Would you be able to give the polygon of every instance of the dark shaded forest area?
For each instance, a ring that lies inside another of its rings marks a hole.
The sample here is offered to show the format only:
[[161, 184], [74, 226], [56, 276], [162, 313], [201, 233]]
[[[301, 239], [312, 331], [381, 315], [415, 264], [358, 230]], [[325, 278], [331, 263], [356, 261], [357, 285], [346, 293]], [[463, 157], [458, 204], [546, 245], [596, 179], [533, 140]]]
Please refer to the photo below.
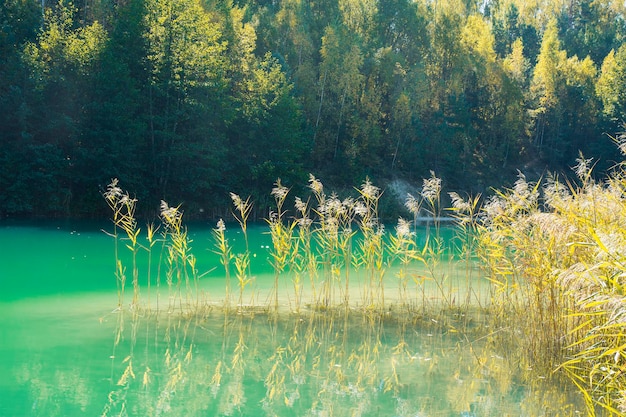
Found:
[[320, 0], [316, 1], [176, 0], [3, 0], [0, 16], [0, 210], [2, 216], [51, 216], [98, 217], [107, 211], [99, 193], [114, 176], [142, 201], [141, 206], [157, 210], [159, 199], [182, 205], [187, 213], [211, 216], [229, 209], [229, 191], [251, 196], [261, 210], [270, 203], [269, 191], [279, 176], [285, 186], [305, 187], [310, 171], [331, 188], [348, 189], [368, 178], [381, 187], [398, 180], [419, 186], [432, 169], [449, 190], [479, 192], [509, 184], [519, 170], [538, 176], [545, 171], [568, 172], [580, 152], [599, 161], [598, 170], [609, 168], [619, 157], [610, 136], [620, 132], [626, 106], [626, 9], [625, 2], [572, 0]]

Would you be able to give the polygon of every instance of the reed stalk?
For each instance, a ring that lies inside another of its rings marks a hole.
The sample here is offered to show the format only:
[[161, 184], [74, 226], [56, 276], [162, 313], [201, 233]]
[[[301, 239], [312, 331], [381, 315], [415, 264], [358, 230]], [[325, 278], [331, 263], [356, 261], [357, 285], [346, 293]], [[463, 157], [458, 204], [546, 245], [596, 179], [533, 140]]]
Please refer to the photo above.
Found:
[[399, 269], [396, 273], [398, 280], [399, 300], [400, 306], [406, 308], [408, 313], [410, 305], [408, 295], [408, 283], [410, 274], [409, 269], [411, 264], [418, 261], [424, 261], [416, 247], [415, 240], [415, 232], [411, 231], [411, 223], [400, 217], [395, 230], [395, 235], [390, 235], [390, 241], [388, 245], [388, 250], [390, 254], [389, 263], [391, 267], [396, 259], [401, 263]]
[[[196, 302], [197, 305], [198, 300], [193, 297], [194, 291], [193, 287], [197, 288], [197, 274], [195, 270], [195, 258], [191, 252], [190, 243], [187, 230], [182, 223], [183, 214], [179, 207], [170, 207], [165, 201], [161, 201], [161, 217], [164, 227], [164, 237], [167, 242], [167, 252], [168, 256], [167, 261], [169, 268], [167, 272], [168, 280], [168, 284], [170, 291], [170, 311], [178, 303], [178, 308], [182, 313]], [[183, 298], [186, 303], [183, 305]]]
[[118, 186], [119, 183], [117, 179], [113, 179], [103, 194], [105, 200], [113, 213], [113, 217], [114, 231], [112, 235], [114, 238], [114, 254], [116, 262], [116, 279], [118, 291], [118, 308], [123, 308], [126, 282], [126, 270], [120, 258], [119, 243], [122, 238], [119, 237], [118, 230], [120, 229], [125, 232], [126, 236], [124, 239], [131, 243], [124, 245], [132, 252], [132, 272], [133, 298], [131, 307], [137, 307], [139, 296], [139, 289], [137, 259], [137, 253], [139, 249], [139, 245], [137, 239], [140, 232], [135, 219], [136, 199], [132, 198]]
[[[318, 269], [317, 258], [312, 246], [313, 234], [311, 229], [313, 222], [310, 216], [309, 203], [304, 201], [296, 196], [295, 201], [296, 216], [295, 223], [297, 224], [298, 232], [296, 242], [293, 246], [293, 252], [291, 257], [298, 280], [301, 275], [308, 275], [311, 288], [311, 295], [313, 304], [317, 300], [316, 285]], [[297, 290], [296, 295], [297, 305], [299, 305], [300, 298]], [[298, 281], [293, 283], [301, 288], [303, 287]]]
[[250, 254], [247, 230], [248, 221], [252, 208], [252, 204], [249, 197], [244, 200], [237, 194], [232, 193], [230, 194], [235, 210], [233, 215], [239, 224], [243, 234], [245, 247], [243, 253], [239, 253], [235, 255], [235, 267], [239, 290], [239, 297], [238, 304], [240, 312], [243, 312], [243, 296], [246, 286], [253, 282], [250, 269]]
[[[428, 238], [423, 250], [425, 259], [426, 268], [439, 293], [445, 307], [451, 307], [453, 303], [450, 288], [445, 287], [446, 283], [449, 279], [449, 275], [439, 270], [443, 260], [444, 250], [444, 243], [441, 233], [441, 194], [442, 186], [441, 179], [437, 177], [432, 170], [429, 178], [423, 180], [423, 185], [420, 195], [422, 199], [422, 206], [430, 218], [428, 222], [426, 231]], [[434, 232], [431, 232], [430, 224], [432, 220]]]
[[329, 199], [325, 194], [322, 183], [312, 175], [310, 175], [309, 182], [309, 186], [317, 202], [317, 208], [313, 211], [317, 217], [317, 223], [318, 227], [314, 230], [314, 237], [317, 244], [323, 279], [319, 288], [318, 298], [313, 299], [313, 305], [319, 308], [326, 308], [330, 307], [332, 300], [332, 287], [333, 277], [337, 270], [335, 263], [337, 251], [338, 228], [339, 226], [336, 216], [339, 210], [340, 200], [333, 194]]
[[[437, 177], [432, 170], [429, 178], [423, 180], [421, 195], [422, 199], [426, 202], [425, 207], [426, 211], [431, 216], [435, 231], [435, 240], [440, 241], [441, 237], [440, 232], [441, 224], [440, 222], [442, 210], [441, 205], [441, 194], [442, 184], [441, 179]], [[426, 231], [430, 234], [429, 230]]]
[[358, 190], [360, 197], [354, 209], [358, 219], [357, 223], [361, 234], [361, 239], [358, 245], [359, 250], [355, 264], [365, 269], [367, 277], [363, 298], [364, 309], [375, 309], [379, 307], [384, 311], [384, 278], [385, 272], [384, 267], [385, 247], [383, 238], [385, 231], [384, 225], [380, 223], [378, 213], [378, 205], [381, 194], [380, 189], [372, 184], [368, 178]]
[[476, 292], [473, 286], [475, 279], [472, 273], [477, 258], [478, 236], [479, 221], [478, 218], [481, 195], [474, 196], [464, 200], [459, 194], [452, 192], [449, 195], [453, 206], [448, 209], [455, 221], [455, 238], [460, 243], [455, 251], [463, 263], [464, 279], [466, 286], [465, 290], [466, 296], [465, 304], [468, 308], [472, 303], [471, 298], [473, 294], [479, 306], [483, 303], [482, 295]]
[[229, 311], [231, 307], [231, 284], [230, 265], [234, 257], [232, 253], [232, 250], [225, 235], [226, 227], [224, 222], [221, 218], [217, 223], [216, 228], [213, 229], [213, 235], [215, 243], [215, 252], [219, 257], [219, 261], [224, 269], [225, 283], [225, 296], [224, 307], [226, 311]]
[[[147, 252], [148, 256], [147, 275], [146, 279], [147, 289], [147, 299], [148, 297], [147, 306], [148, 312], [152, 311], [151, 310], [151, 289], [152, 271], [153, 253], [152, 251], [155, 244], [157, 243], [158, 239], [155, 238], [157, 230], [158, 232], [158, 227], [155, 227], [154, 224], [149, 224], [147, 227], [147, 237], [148, 245], [144, 248]], [[158, 300], [157, 302], [157, 312], [158, 310]]]
[[[278, 312], [279, 298], [279, 277], [284, 272], [287, 265], [291, 263], [293, 233], [297, 223], [293, 222], [286, 226], [284, 222], [284, 213], [283, 208], [285, 200], [289, 192], [287, 188], [282, 185], [279, 178], [271, 192], [275, 200], [277, 212], [270, 212], [269, 219], [266, 220], [269, 226], [272, 243], [272, 249], [269, 254], [271, 258], [270, 262], [274, 270], [273, 299], [274, 312]], [[295, 288], [296, 294], [296, 300], [299, 300], [299, 288], [297, 284]], [[296, 309], [299, 310], [299, 301], [296, 302]]]

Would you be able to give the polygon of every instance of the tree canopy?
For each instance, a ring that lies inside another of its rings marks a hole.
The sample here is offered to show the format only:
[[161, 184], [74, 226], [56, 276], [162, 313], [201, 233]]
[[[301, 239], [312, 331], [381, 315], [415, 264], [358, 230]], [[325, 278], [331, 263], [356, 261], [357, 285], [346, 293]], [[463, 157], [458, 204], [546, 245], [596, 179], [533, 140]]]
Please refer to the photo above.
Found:
[[217, 215], [228, 206], [230, 191], [252, 196], [260, 210], [270, 204], [267, 195], [277, 177], [289, 186], [303, 185], [310, 171], [337, 189], [348, 188], [369, 177], [382, 186], [397, 179], [417, 184], [433, 170], [452, 190], [474, 192], [512, 183], [519, 169], [539, 176], [544, 170], [566, 171], [580, 153], [600, 159], [599, 168], [609, 168], [619, 156], [608, 135], [620, 131], [626, 105], [626, 10], [624, 4], [607, 0], [468, 1], [388, 0], [253, 1], [243, 0], [131, 0], [108, 2], [85, 0], [4, 0], [0, 10], [0, 215], [51, 216], [99, 216], [103, 210], [98, 192], [114, 177], [156, 209], [160, 199], [181, 202], [191, 214]]

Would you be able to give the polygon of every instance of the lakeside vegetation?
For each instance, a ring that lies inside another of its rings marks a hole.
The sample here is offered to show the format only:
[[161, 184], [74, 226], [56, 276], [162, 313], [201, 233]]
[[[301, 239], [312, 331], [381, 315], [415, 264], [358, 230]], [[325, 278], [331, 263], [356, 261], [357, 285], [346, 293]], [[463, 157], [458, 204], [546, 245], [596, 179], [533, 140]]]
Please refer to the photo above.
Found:
[[513, 184], [518, 168], [534, 181], [545, 171], [564, 173], [580, 151], [598, 159], [598, 175], [619, 158], [605, 133], [616, 132], [624, 114], [626, 77], [625, 14], [623, 2], [540, 0], [463, 1], [353, 0], [288, 1], [138, 0], [107, 2], [92, 0], [6, 0], [0, 8], [0, 184], [0, 214], [16, 216], [104, 216], [98, 196], [113, 175], [146, 204], [147, 216], [156, 215], [159, 200], [184, 202], [189, 217], [226, 217], [231, 189], [254, 198], [253, 218], [264, 218], [272, 202], [266, 186], [279, 177], [291, 188], [306, 183], [307, 172], [315, 172], [336, 190], [345, 191], [369, 177], [386, 190], [393, 181], [416, 185], [433, 169], [451, 191], [476, 193]]
[[[269, 260], [276, 276], [269, 294], [257, 294], [247, 244], [242, 252], [234, 254], [224, 234], [225, 225], [221, 219], [214, 230], [215, 247], [224, 269], [224, 291], [217, 301], [202, 289], [202, 277], [196, 267], [180, 208], [161, 203], [162, 235], [155, 239], [155, 227], [148, 227], [148, 246], [136, 243], [140, 231], [133, 216], [136, 202], [113, 181], [103, 195], [114, 212], [115, 246], [125, 241], [131, 254], [133, 301], [125, 300], [126, 270], [116, 249], [119, 308], [139, 314], [165, 312], [196, 321], [221, 311], [228, 323], [230, 317], [278, 316], [291, 315], [315, 322], [319, 314], [333, 320], [357, 316], [369, 320], [397, 320], [405, 326], [432, 321], [430, 326], [491, 342], [512, 367], [533, 379], [568, 377], [583, 394], [589, 415], [626, 415], [626, 388], [624, 342], [626, 335], [626, 316], [624, 288], [626, 231], [626, 165], [620, 163], [609, 177], [600, 181], [592, 179], [592, 161], [579, 155], [573, 180], [550, 176], [538, 183], [529, 182], [521, 173], [513, 188], [500, 191], [483, 202], [480, 197], [465, 199], [452, 192], [450, 212], [456, 220], [456, 236], [446, 244], [441, 236], [441, 180], [433, 175], [423, 181], [420, 195], [407, 197], [406, 208], [415, 217], [422, 209], [431, 216], [432, 228], [422, 245], [417, 241], [412, 222], [400, 218], [394, 231], [387, 233], [377, 214], [380, 189], [368, 181], [363, 183], [356, 198], [339, 199], [334, 193], [327, 195], [321, 182], [311, 174], [308, 185], [313, 198], [305, 201], [296, 196], [293, 211], [284, 206], [289, 190], [277, 181], [272, 193], [276, 204], [267, 221], [272, 241]], [[152, 258], [152, 247], [157, 240], [161, 246], [162, 275], [140, 277], [135, 263], [137, 251], [146, 249]], [[231, 193], [235, 214], [245, 240], [252, 201]], [[162, 306], [151, 306], [150, 285], [164, 286]], [[614, 139], [624, 152], [626, 136]], [[141, 300], [139, 295], [147, 286], [149, 298]], [[478, 356], [476, 367], [486, 366]], [[279, 297], [279, 282], [285, 290]], [[441, 269], [442, 264], [455, 266]]]
[[[626, 105], [625, 5], [607, 1], [501, 1], [497, 2], [369, 0], [253, 2], [249, 1], [133, 0], [113, 3], [7, 0], [0, 13], [0, 101], [0, 213], [4, 216], [101, 216], [100, 189], [113, 213], [118, 327], [113, 350], [120, 344], [128, 315], [134, 332], [152, 318], [167, 313], [167, 333], [176, 339], [163, 357], [168, 370], [158, 403], [141, 404], [167, 408], [194, 355], [194, 333], [206, 318], [218, 312], [237, 340], [224, 337], [223, 361], [213, 365], [210, 386], [218, 391], [225, 371], [232, 377], [231, 405], [240, 401], [247, 333], [255, 317], [306, 317], [311, 325], [305, 336], [295, 327], [289, 360], [280, 344], [265, 379], [266, 401], [290, 400], [284, 376], [293, 376], [314, 342], [339, 353], [344, 342], [335, 323], [362, 320], [362, 331], [379, 329], [361, 346], [362, 357], [340, 360], [367, 370], [383, 391], [401, 389], [396, 367], [380, 371], [368, 361], [380, 340], [380, 329], [387, 320], [400, 324], [397, 355], [412, 361], [404, 335], [405, 328], [419, 324], [494, 344], [510, 365], [532, 378], [569, 378], [585, 398], [589, 415], [626, 415], [625, 340], [626, 164], [618, 162], [624, 156], [625, 138], [605, 135], [618, 130]], [[234, 218], [245, 240], [250, 219], [265, 219], [273, 243], [269, 250], [274, 279], [267, 295], [256, 289], [250, 249], [234, 252], [225, 234], [225, 222], [217, 221], [213, 234], [224, 274], [224, 296], [216, 300], [206, 292], [183, 220], [183, 207], [189, 218]], [[383, 227], [381, 189], [389, 190], [400, 183], [419, 192], [405, 201], [408, 214], [391, 232]], [[130, 380], [136, 380], [133, 343], [103, 415], [124, 413]], [[455, 217], [458, 235], [451, 250], [442, 238], [439, 219], [445, 212]], [[414, 227], [424, 212], [431, 219], [428, 240], [418, 243]], [[331, 357], [325, 381], [349, 385]], [[339, 192], [328, 194], [321, 181], [306, 172], [317, 172]], [[138, 218], [159, 216], [161, 225], [139, 226]], [[153, 377], [147, 364], [140, 386], [150, 386]], [[562, 175], [576, 159], [575, 178]], [[476, 357], [477, 370], [490, 360]], [[146, 271], [137, 259], [148, 256]]]

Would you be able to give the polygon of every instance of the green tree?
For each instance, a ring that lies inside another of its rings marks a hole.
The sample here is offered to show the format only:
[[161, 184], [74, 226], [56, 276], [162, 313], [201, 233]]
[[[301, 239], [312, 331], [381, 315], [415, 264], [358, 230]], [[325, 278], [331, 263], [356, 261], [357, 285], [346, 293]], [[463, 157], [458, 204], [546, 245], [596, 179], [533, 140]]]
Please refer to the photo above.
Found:
[[404, 58], [408, 62], [414, 65], [419, 65], [430, 51], [430, 43], [428, 38], [426, 13], [425, 8], [417, 2], [405, 0], [380, 0], [378, 3], [378, 12], [376, 15], [376, 30], [378, 34], [377, 47], [390, 47]]
[[36, 40], [24, 44], [20, 58], [28, 75], [22, 107], [21, 132], [19, 142], [14, 144], [15, 160], [29, 154], [33, 160], [28, 164], [30, 173], [22, 171], [22, 178], [28, 178], [36, 172], [40, 174], [38, 182], [37, 202], [31, 205], [30, 211], [69, 214], [73, 199], [77, 192], [76, 187], [77, 176], [76, 165], [81, 155], [83, 144], [81, 133], [85, 127], [85, 110], [88, 105], [88, 94], [108, 36], [102, 25], [96, 22], [81, 27], [75, 20], [76, 8], [61, 1], [54, 7], [45, 9], [44, 25]]
[[0, 66], [0, 129], [6, 141], [14, 141], [19, 139], [22, 135], [24, 125], [23, 124], [28, 112], [24, 102], [25, 90], [29, 87], [24, 84], [23, 74], [25, 70], [20, 58], [24, 43], [36, 41], [41, 22], [41, 12], [36, 3], [24, 0], [5, 0], [0, 10]]
[[596, 147], [601, 133], [597, 131], [597, 101], [595, 93], [595, 84], [596, 70], [593, 61], [588, 57], [581, 61], [575, 56], [568, 58], [565, 50], [561, 49], [556, 22], [552, 20], [545, 32], [537, 64], [534, 70], [531, 89], [536, 98], [536, 106], [533, 110], [535, 121], [534, 141], [547, 162], [553, 165], [562, 167], [575, 158], [579, 150], [583, 151], [590, 146]]
[[158, 203], [157, 196], [149, 178], [151, 163], [148, 142], [148, 88], [149, 74], [146, 70], [145, 13], [143, 0], [130, 0], [116, 8], [116, 18], [110, 22], [109, 39], [101, 54], [97, 69], [91, 76], [93, 81], [89, 89], [83, 116], [84, 122], [80, 133], [81, 141], [80, 153], [74, 162], [74, 202], [84, 216], [97, 212], [101, 206], [101, 196], [98, 192], [112, 178], [118, 178], [139, 198], [155, 208]]
[[469, 112], [463, 97], [463, 80], [467, 56], [461, 43], [461, 34], [464, 24], [465, 4], [458, 2], [451, 4], [434, 4], [428, 13], [430, 48], [424, 66], [427, 88], [424, 99], [419, 102], [418, 116], [421, 121], [421, 149], [426, 154], [432, 168], [440, 175], [451, 178], [458, 167], [456, 156], [463, 152], [463, 143], [466, 138]]
[[626, 44], [623, 44], [617, 51], [611, 50], [604, 59], [602, 64], [600, 77], [597, 82], [597, 93], [602, 102], [604, 114], [612, 120], [620, 120], [624, 118], [626, 114]]
[[524, 54], [524, 45], [522, 39], [518, 38], [512, 45], [510, 53], [505, 58], [503, 62], [503, 67], [509, 77], [521, 85], [526, 86], [529, 80], [529, 72], [531, 67], [529, 61]]
[[556, 24], [553, 20], [544, 33], [540, 52], [537, 63], [534, 69], [531, 90], [537, 98], [537, 106], [534, 110], [535, 121], [534, 144], [540, 148], [547, 147], [553, 157], [563, 152], [559, 131], [561, 119], [560, 120], [559, 94], [565, 82], [563, 75], [563, 69], [566, 64], [566, 52], [561, 49]]
[[567, 6], [562, 9], [558, 15], [559, 36], [562, 40], [563, 47], [570, 56], [590, 56], [594, 62], [599, 62], [608, 54], [610, 50], [621, 44], [625, 40], [626, 32], [626, 22], [611, 5], [612, 1], [604, 0], [591, 1], [585, 0], [575, 0], [568, 2]]
[[228, 184], [231, 188], [253, 196], [259, 208], [266, 208], [270, 203], [266, 188], [278, 178], [282, 179], [286, 185], [306, 181], [306, 171], [303, 165], [309, 153], [309, 145], [302, 131], [301, 111], [298, 104], [292, 95], [292, 86], [278, 60], [268, 53], [261, 59], [256, 59], [250, 72], [246, 74], [239, 98], [240, 111], [228, 134], [229, 138], [228, 152], [226, 157], [228, 164], [224, 171], [231, 180]]
[[540, 43], [537, 28], [530, 23], [520, 14], [519, 5], [514, 2], [498, 2], [490, 11], [490, 15], [495, 43], [494, 48], [499, 57], [503, 58], [511, 53], [514, 42], [518, 39], [522, 39], [524, 46], [524, 55], [531, 63], [535, 63], [539, 51]]
[[366, 39], [372, 35], [371, 30], [373, 26], [375, 18], [377, 14], [377, 1], [373, 0], [338, 0], [338, 6], [340, 11], [344, 26], [350, 31], [355, 33], [363, 39]]
[[356, 37], [350, 36], [343, 27], [328, 26], [325, 31], [320, 52], [321, 60], [319, 67], [318, 100], [315, 118], [314, 131], [315, 150], [314, 159], [317, 166], [327, 166], [329, 161], [336, 164], [344, 164], [346, 155], [345, 145], [350, 139], [350, 128], [347, 124], [357, 105], [357, 101], [363, 87], [363, 77], [360, 71], [363, 63], [363, 57]]
[[499, 57], [503, 57], [511, 53], [512, 46], [516, 39], [521, 38], [521, 33], [519, 25], [519, 12], [516, 5], [514, 3], [510, 3], [506, 9], [494, 10], [491, 15], [492, 27], [495, 43], [494, 48]]
[[209, 194], [212, 184], [219, 183], [224, 151], [224, 126], [232, 120], [229, 108], [226, 50], [227, 45], [222, 35], [222, 29], [205, 10], [199, 0], [154, 0], [146, 3], [146, 20], [147, 62], [150, 69], [148, 116], [148, 140], [152, 165], [149, 170], [153, 184], [157, 186], [158, 194], [163, 198], [176, 197], [180, 200], [196, 201], [196, 196]]

